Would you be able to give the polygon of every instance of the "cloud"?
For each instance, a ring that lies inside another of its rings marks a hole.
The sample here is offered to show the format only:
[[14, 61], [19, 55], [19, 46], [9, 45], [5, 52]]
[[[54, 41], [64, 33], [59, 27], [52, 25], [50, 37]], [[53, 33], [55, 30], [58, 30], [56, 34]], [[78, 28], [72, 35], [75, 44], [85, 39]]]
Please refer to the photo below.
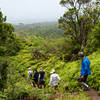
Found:
[[8, 19], [8, 21], [9, 21], [13, 19], [14, 22], [14, 19], [19, 19], [21, 20], [25, 19], [23, 20], [28, 19], [32, 19], [36, 20], [35, 19], [40, 21], [41, 19], [43, 20], [47, 20], [56, 19], [60, 17], [62, 13], [63, 14], [65, 10], [65, 9], [59, 5], [59, 0], [0, 0], [0, 6], [5, 15], [7, 15]]

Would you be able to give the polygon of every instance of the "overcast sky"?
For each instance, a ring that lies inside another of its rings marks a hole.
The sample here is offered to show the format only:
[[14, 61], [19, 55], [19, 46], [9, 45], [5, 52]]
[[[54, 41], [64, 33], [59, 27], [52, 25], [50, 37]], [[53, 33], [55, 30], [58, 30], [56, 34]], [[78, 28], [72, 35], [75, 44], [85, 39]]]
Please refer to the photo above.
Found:
[[0, 0], [0, 7], [3, 12], [4, 15], [6, 15], [8, 20], [7, 20], [8, 22], [17, 23], [22, 22], [26, 23], [30, 23], [44, 21], [55, 21], [56, 19], [56, 22], [58, 18], [65, 12], [65, 8], [60, 5], [59, 4], [60, 0]]

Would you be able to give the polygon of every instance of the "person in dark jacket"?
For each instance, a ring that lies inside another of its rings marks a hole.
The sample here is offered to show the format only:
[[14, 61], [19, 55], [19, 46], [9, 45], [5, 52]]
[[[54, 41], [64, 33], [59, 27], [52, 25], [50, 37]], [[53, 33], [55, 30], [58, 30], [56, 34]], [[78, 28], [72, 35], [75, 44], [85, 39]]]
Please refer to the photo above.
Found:
[[88, 58], [84, 56], [84, 53], [82, 52], [80, 52], [79, 55], [80, 56], [82, 60], [81, 65], [81, 73], [79, 79], [78, 77], [78, 82], [83, 85], [83, 89], [86, 90], [88, 90], [90, 88], [89, 85], [88, 85], [85, 83], [87, 79], [88, 75], [92, 74], [91, 73], [90, 66], [90, 62]]
[[34, 87], [38, 87], [38, 83], [39, 71], [38, 73], [37, 69], [34, 69], [35, 72], [33, 76], [33, 85]]
[[45, 86], [45, 71], [44, 73], [42, 66], [40, 69], [38, 81], [39, 83], [39, 88], [44, 88]]

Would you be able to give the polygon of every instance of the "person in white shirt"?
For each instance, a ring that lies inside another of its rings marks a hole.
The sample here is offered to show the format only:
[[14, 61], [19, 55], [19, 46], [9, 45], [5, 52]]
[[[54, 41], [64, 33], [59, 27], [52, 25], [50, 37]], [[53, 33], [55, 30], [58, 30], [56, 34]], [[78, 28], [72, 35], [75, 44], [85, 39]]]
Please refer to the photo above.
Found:
[[29, 68], [28, 73], [29, 78], [32, 79], [32, 78], [33, 70], [32, 72], [31, 68]]
[[49, 85], [53, 87], [55, 90], [57, 88], [59, 83], [60, 83], [60, 77], [59, 76], [53, 68], [51, 72], [49, 73], [51, 73], [50, 78], [50, 80]]

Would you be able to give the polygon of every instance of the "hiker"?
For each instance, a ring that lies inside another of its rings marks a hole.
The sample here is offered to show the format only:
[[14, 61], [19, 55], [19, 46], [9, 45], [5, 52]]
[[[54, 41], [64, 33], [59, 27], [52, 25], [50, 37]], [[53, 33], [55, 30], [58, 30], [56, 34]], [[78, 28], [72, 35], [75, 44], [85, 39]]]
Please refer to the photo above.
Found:
[[29, 78], [32, 79], [32, 78], [33, 70], [32, 72], [31, 68], [29, 68], [28, 73]]
[[90, 62], [88, 58], [84, 56], [84, 53], [82, 52], [80, 52], [79, 55], [80, 56], [82, 60], [81, 65], [81, 74], [79, 78], [78, 77], [78, 82], [83, 86], [83, 90], [85, 90], [85, 91], [89, 89], [90, 88], [89, 85], [88, 85], [85, 83], [87, 79], [88, 75], [92, 74], [91, 73], [90, 66]]
[[42, 66], [40, 69], [38, 81], [39, 83], [39, 88], [44, 88], [45, 86], [45, 71], [44, 73]]
[[53, 68], [51, 72], [49, 73], [51, 73], [50, 78], [50, 80], [49, 85], [53, 87], [55, 89], [57, 89], [58, 85], [60, 82], [60, 77], [59, 76]]
[[38, 83], [39, 71], [38, 73], [37, 69], [34, 69], [35, 72], [33, 76], [33, 85], [34, 87], [38, 87]]

